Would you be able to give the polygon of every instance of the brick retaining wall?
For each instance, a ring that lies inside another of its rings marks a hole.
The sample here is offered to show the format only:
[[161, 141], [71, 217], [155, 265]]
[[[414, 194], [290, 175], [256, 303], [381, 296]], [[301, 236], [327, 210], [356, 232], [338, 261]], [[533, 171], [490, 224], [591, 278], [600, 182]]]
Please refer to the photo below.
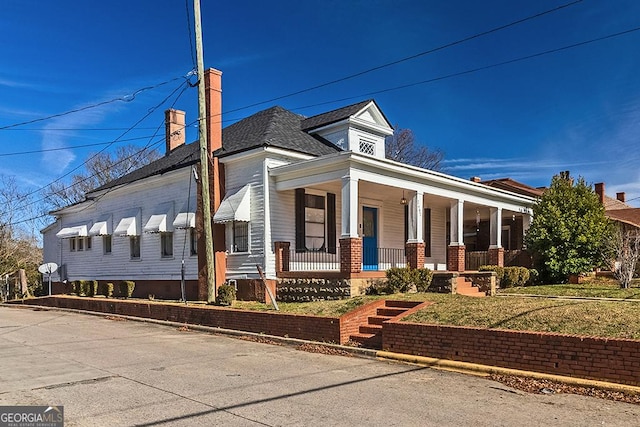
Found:
[[232, 309], [213, 306], [200, 306], [123, 300], [113, 299], [61, 296], [56, 296], [24, 300], [24, 304], [74, 309], [163, 320], [243, 331], [323, 342], [340, 343], [340, 322], [338, 318], [312, 316]]
[[392, 352], [474, 363], [530, 371], [621, 383], [640, 386], [640, 341], [635, 340], [589, 337], [549, 333], [539, 333], [531, 332], [431, 325], [394, 321], [385, 322], [383, 326], [383, 349]]

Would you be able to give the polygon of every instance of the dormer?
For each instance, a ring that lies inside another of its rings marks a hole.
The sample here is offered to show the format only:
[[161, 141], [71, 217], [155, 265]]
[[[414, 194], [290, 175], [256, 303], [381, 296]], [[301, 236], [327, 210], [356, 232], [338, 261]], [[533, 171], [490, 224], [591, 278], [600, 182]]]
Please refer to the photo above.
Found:
[[343, 150], [369, 155], [378, 158], [385, 158], [385, 138], [393, 134], [393, 129], [373, 99], [362, 102], [305, 119], [301, 123], [302, 129], [310, 134], [319, 136], [331, 142]]

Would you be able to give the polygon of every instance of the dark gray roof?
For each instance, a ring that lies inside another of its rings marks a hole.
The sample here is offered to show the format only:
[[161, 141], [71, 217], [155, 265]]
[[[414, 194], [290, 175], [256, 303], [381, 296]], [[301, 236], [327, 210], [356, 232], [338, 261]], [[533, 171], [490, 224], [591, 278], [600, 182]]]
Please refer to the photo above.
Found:
[[130, 173], [112, 181], [92, 191], [92, 192], [104, 190], [143, 179], [152, 176], [162, 174], [198, 163], [200, 155], [198, 141], [188, 144], [184, 144], [176, 148], [168, 154], [148, 164], [137, 169]]
[[306, 131], [341, 121], [355, 114], [367, 105], [374, 100], [369, 99], [358, 103], [343, 107], [339, 109], [331, 111], [307, 118], [302, 121], [301, 128]]
[[221, 157], [263, 146], [268, 146], [282, 148], [316, 156], [331, 154], [341, 150], [337, 147], [323, 138], [312, 136], [301, 130], [301, 122], [305, 118], [281, 107], [276, 106], [257, 113], [225, 128], [223, 132], [223, 147], [214, 154]]
[[[305, 118], [281, 107], [277, 106], [259, 112], [225, 128], [222, 133], [223, 147], [216, 151], [216, 155], [222, 157], [260, 147], [268, 146], [281, 148], [315, 156], [320, 156], [334, 153], [340, 151], [338, 147], [321, 137], [309, 135], [301, 129], [301, 122]], [[192, 165], [199, 161], [200, 154], [198, 141], [180, 146], [167, 155], [124, 176], [102, 186], [92, 191], [99, 191], [111, 188]]]

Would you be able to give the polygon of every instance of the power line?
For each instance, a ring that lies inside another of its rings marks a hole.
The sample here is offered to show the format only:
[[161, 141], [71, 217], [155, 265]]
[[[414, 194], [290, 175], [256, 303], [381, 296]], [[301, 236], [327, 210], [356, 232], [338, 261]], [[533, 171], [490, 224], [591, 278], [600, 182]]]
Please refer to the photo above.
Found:
[[[47, 184], [21, 196], [19, 202], [32, 203], [26, 199], [32, 195], [47, 188], [47, 187], [60, 181], [74, 172], [104, 151], [109, 147], [117, 142], [125, 135], [158, 109], [162, 105], [174, 94], [182, 87], [182, 90], [172, 105], [176, 102], [189, 86], [187, 81], [185, 80], [165, 98], [159, 103], [150, 109], [148, 111], [144, 116], [131, 126], [117, 138], [110, 142], [103, 148], [80, 164], [63, 175], [50, 182]], [[37, 202], [43, 201], [47, 197], [43, 197], [36, 201]], [[164, 123], [155, 128], [160, 129]], [[16, 209], [23, 207], [23, 205], [18, 205]], [[158, 130], [156, 130], [152, 138], [157, 134]], [[147, 148], [146, 146], [141, 151]], [[95, 176], [94, 174], [89, 177]]]
[[[121, 128], [19, 128], [3, 129], [9, 131], [110, 131], [125, 130], [128, 128]], [[137, 130], [151, 130], [156, 129], [153, 127], [138, 127]]]
[[631, 29], [626, 30], [616, 33], [565, 46], [544, 51], [489, 65], [466, 70], [412, 83], [379, 90], [366, 93], [319, 103], [312, 104], [300, 107], [293, 108], [290, 110], [300, 110], [328, 104], [356, 99], [407, 88], [469, 74], [523, 61], [546, 55], [563, 51], [601, 41], [640, 31], [640, 27], [636, 27]]
[[147, 86], [136, 90], [131, 94], [120, 97], [114, 98], [110, 100], [92, 104], [64, 112], [55, 114], [48, 116], [0, 127], [0, 130], [4, 130], [24, 125], [52, 119], [98, 107], [112, 103], [121, 101], [122, 102], [130, 102], [134, 100], [137, 95], [143, 92], [155, 89], [180, 79], [188, 79], [184, 76], [180, 76], [151, 86]]
[[406, 57], [381, 65], [374, 67], [343, 77], [300, 90], [259, 102], [242, 107], [227, 111], [225, 113], [234, 112], [265, 104], [311, 91], [351, 79], [385, 68], [395, 65], [446, 49], [486, 35], [520, 24], [569, 7], [582, 2], [582, 0], [576, 0], [548, 10], [496, 27], [492, 29], [463, 38], [437, 47]]
[[192, 63], [193, 69], [197, 68], [195, 56], [195, 51], [193, 43], [193, 39], [194, 37], [192, 33], [191, 26], [190, 12], [188, 0], [185, 0], [186, 18], [187, 21], [188, 35], [190, 46], [190, 52]]
[[[46, 152], [51, 152], [58, 151], [69, 150], [77, 148], [85, 148], [95, 146], [107, 145], [112, 144], [112, 141], [108, 142], [105, 142], [89, 144], [80, 145], [64, 147], [47, 149], [17, 152], [4, 153], [0, 153], [0, 157], [4, 157], [20, 155], [33, 154], [38, 154]], [[118, 140], [120, 142], [132, 141], [137, 140], [148, 139], [150, 136], [139, 137]]]

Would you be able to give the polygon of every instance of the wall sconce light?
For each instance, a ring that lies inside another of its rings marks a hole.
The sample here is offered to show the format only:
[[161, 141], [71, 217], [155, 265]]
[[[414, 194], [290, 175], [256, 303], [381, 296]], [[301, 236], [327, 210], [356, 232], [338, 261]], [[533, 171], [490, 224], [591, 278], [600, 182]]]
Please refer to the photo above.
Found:
[[405, 197], [404, 191], [403, 189], [403, 193], [400, 203], [402, 205], [406, 205], [407, 203], [407, 199]]

